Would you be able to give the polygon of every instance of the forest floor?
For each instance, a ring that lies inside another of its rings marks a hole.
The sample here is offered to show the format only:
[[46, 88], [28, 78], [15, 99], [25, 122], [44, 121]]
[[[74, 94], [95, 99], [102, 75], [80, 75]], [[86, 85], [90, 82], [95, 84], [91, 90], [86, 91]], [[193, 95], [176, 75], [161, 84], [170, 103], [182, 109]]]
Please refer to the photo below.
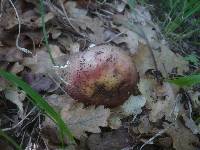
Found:
[[[157, 3], [150, 1], [149, 3], [124, 0], [95, 1], [81, 0], [76, 1], [60, 0], [30, 0], [6, 1], [0, 0], [0, 68], [16, 75], [29, 84], [53, 108], [57, 111], [68, 126], [76, 141], [72, 145], [68, 137], [61, 141], [57, 124], [52, 121], [48, 114], [30, 101], [28, 94], [19, 86], [11, 83], [7, 80], [0, 78], [0, 122], [1, 130], [0, 149], [5, 150], [18, 149], [12, 145], [14, 140], [24, 150], [55, 150], [60, 149], [75, 150], [200, 150], [200, 100], [199, 83], [185, 88], [184, 83], [188, 83], [187, 78], [177, 85], [170, 81], [176, 77], [181, 77], [199, 72], [200, 42], [199, 34], [192, 32], [181, 34], [176, 33], [182, 31], [184, 27], [172, 29], [175, 25], [165, 20], [165, 27], [161, 25], [165, 10], [161, 2]], [[70, 97], [62, 87], [65, 83], [62, 72], [70, 56], [99, 45], [107, 45], [117, 47], [128, 53], [137, 68], [139, 80], [133, 93], [122, 105], [112, 108], [102, 106], [86, 105]], [[200, 31], [199, 26], [187, 25], [196, 28], [191, 31]], [[195, 13], [195, 18], [199, 19], [200, 15]]]

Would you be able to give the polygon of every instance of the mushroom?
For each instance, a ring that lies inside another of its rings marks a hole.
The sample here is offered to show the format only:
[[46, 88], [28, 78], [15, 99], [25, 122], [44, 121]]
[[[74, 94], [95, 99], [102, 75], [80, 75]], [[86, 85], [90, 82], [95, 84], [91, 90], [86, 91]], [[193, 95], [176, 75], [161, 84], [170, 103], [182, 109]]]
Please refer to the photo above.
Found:
[[124, 51], [117, 47], [109, 45], [103, 45], [99, 46], [93, 47], [85, 51], [74, 54], [70, 56], [69, 61], [70, 64], [67, 71], [67, 75], [65, 76], [65, 80], [67, 83], [64, 87], [67, 92], [71, 97], [75, 99], [86, 104], [100, 105], [104, 105], [106, 107], [115, 107], [120, 105], [129, 98], [133, 91], [137, 83], [138, 77], [137, 71], [135, 66], [130, 56]]

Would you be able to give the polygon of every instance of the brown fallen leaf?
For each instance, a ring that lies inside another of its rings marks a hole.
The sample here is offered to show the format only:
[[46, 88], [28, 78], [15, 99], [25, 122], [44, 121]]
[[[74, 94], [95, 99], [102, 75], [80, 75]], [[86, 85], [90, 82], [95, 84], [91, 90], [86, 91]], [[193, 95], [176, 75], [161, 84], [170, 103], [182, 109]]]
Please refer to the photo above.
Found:
[[107, 120], [110, 115], [110, 111], [108, 108], [104, 108], [104, 106], [99, 106], [95, 108], [95, 106], [90, 106], [86, 108], [83, 107], [85, 106], [81, 103], [78, 103], [71, 106], [69, 105], [65, 106], [61, 111], [61, 115], [64, 120], [68, 123], [69, 127], [76, 138], [80, 138], [82, 136], [86, 136], [85, 131], [95, 133], [100, 133], [101, 131], [99, 127], [105, 127], [108, 125]]
[[[17, 10], [20, 16], [21, 25], [23, 25], [30, 29], [36, 29], [42, 26], [41, 22], [41, 18], [40, 16], [34, 9], [28, 10], [22, 13], [21, 8]], [[2, 15], [1, 20], [0, 26], [2, 26], [6, 29], [9, 30], [13, 28], [18, 25], [18, 21], [16, 17], [16, 15], [13, 9], [14, 8], [10, 8], [5, 12], [7, 13], [3, 13], [3, 17]], [[45, 23], [54, 18], [54, 15], [50, 12], [44, 15], [45, 20]]]
[[199, 143], [200, 145], [198, 137], [193, 134], [189, 129], [185, 128], [183, 124], [178, 120], [177, 119], [175, 126], [172, 127], [167, 130], [166, 133], [170, 135], [173, 140], [173, 147], [177, 150], [198, 150], [199, 148]]

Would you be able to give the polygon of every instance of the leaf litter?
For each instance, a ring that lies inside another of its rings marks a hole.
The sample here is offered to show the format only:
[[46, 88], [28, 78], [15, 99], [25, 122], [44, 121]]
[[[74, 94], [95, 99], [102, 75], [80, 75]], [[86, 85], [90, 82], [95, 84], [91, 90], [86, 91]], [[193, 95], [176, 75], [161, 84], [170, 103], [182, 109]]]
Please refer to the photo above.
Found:
[[[159, 71], [163, 79], [167, 79], [172, 74], [182, 75], [189, 71], [188, 62], [180, 55], [175, 53], [170, 50], [167, 43], [160, 32], [159, 27], [153, 21], [148, 9], [142, 6], [136, 5], [134, 12], [127, 8], [127, 1], [115, 1], [99, 3], [100, 2], [61, 1], [55, 2], [48, 0], [43, 1], [46, 7], [45, 18], [49, 41], [52, 54], [58, 65], [65, 65], [68, 58], [71, 54], [83, 51], [91, 45], [111, 44], [120, 47], [129, 52], [133, 60], [136, 64], [140, 80], [137, 86], [136, 92], [123, 104], [116, 108], [106, 108], [103, 106], [86, 106], [69, 97], [62, 88], [63, 81], [60, 80], [62, 69], [56, 68], [52, 64], [48, 52], [45, 47], [41, 31], [41, 18], [39, 12], [39, 2], [26, 0], [14, 2], [19, 14], [22, 26], [22, 36], [20, 39], [21, 46], [32, 50], [33, 54], [26, 54], [18, 50], [15, 45], [16, 34], [18, 23], [13, 8], [4, 2], [4, 7], [0, 19], [0, 62], [9, 62], [9, 65], [4, 63], [0, 64], [1, 67], [23, 77], [31, 86], [45, 97], [48, 103], [60, 113], [63, 119], [69, 126], [74, 136], [84, 145], [68, 146], [73, 149], [78, 149], [82, 146], [91, 150], [96, 149], [129, 149], [140, 148], [144, 144], [143, 149], [151, 145], [163, 147], [155, 142], [165, 140], [169, 143], [167, 148], [172, 148], [186, 150], [198, 149], [200, 146], [198, 135], [199, 136], [200, 129], [198, 124], [191, 115], [189, 103], [183, 97], [179, 97], [181, 89], [165, 81], [159, 81], [151, 71]], [[38, 121], [28, 123], [25, 127], [36, 127], [31, 131], [24, 131], [24, 136], [28, 137], [27, 134], [36, 135], [29, 139], [29, 142], [43, 148], [53, 146], [55, 150], [60, 144], [58, 131], [56, 126], [49, 118], [45, 116], [43, 121], [38, 117], [29, 116]], [[4, 93], [4, 97], [17, 106], [21, 114], [30, 110], [26, 97], [24, 93], [19, 94], [17, 89], [10, 89], [3, 79], [0, 78], [0, 90]], [[191, 91], [189, 94], [191, 98], [191, 106], [195, 112], [199, 113], [199, 91]], [[23, 136], [19, 134], [23, 144], [28, 145]], [[10, 118], [14, 118], [19, 114], [13, 114]], [[63, 11], [61, 3], [66, 10]], [[67, 139], [64, 144], [68, 144]], [[38, 134], [41, 130], [42, 134]]]

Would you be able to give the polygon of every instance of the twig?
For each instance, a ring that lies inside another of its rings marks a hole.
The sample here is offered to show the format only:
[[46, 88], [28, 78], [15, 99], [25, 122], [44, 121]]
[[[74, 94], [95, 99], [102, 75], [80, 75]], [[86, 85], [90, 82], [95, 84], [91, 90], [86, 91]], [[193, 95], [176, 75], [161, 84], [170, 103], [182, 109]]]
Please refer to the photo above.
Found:
[[19, 40], [21, 32], [21, 22], [19, 16], [19, 15], [15, 6], [12, 1], [13, 0], [9, 0], [9, 1], [13, 8], [15, 12], [18, 22], [18, 34], [16, 40], [16, 45], [17, 49], [18, 49], [26, 53], [28, 53], [32, 54], [33, 53], [29, 50], [25, 48], [19, 46]]

